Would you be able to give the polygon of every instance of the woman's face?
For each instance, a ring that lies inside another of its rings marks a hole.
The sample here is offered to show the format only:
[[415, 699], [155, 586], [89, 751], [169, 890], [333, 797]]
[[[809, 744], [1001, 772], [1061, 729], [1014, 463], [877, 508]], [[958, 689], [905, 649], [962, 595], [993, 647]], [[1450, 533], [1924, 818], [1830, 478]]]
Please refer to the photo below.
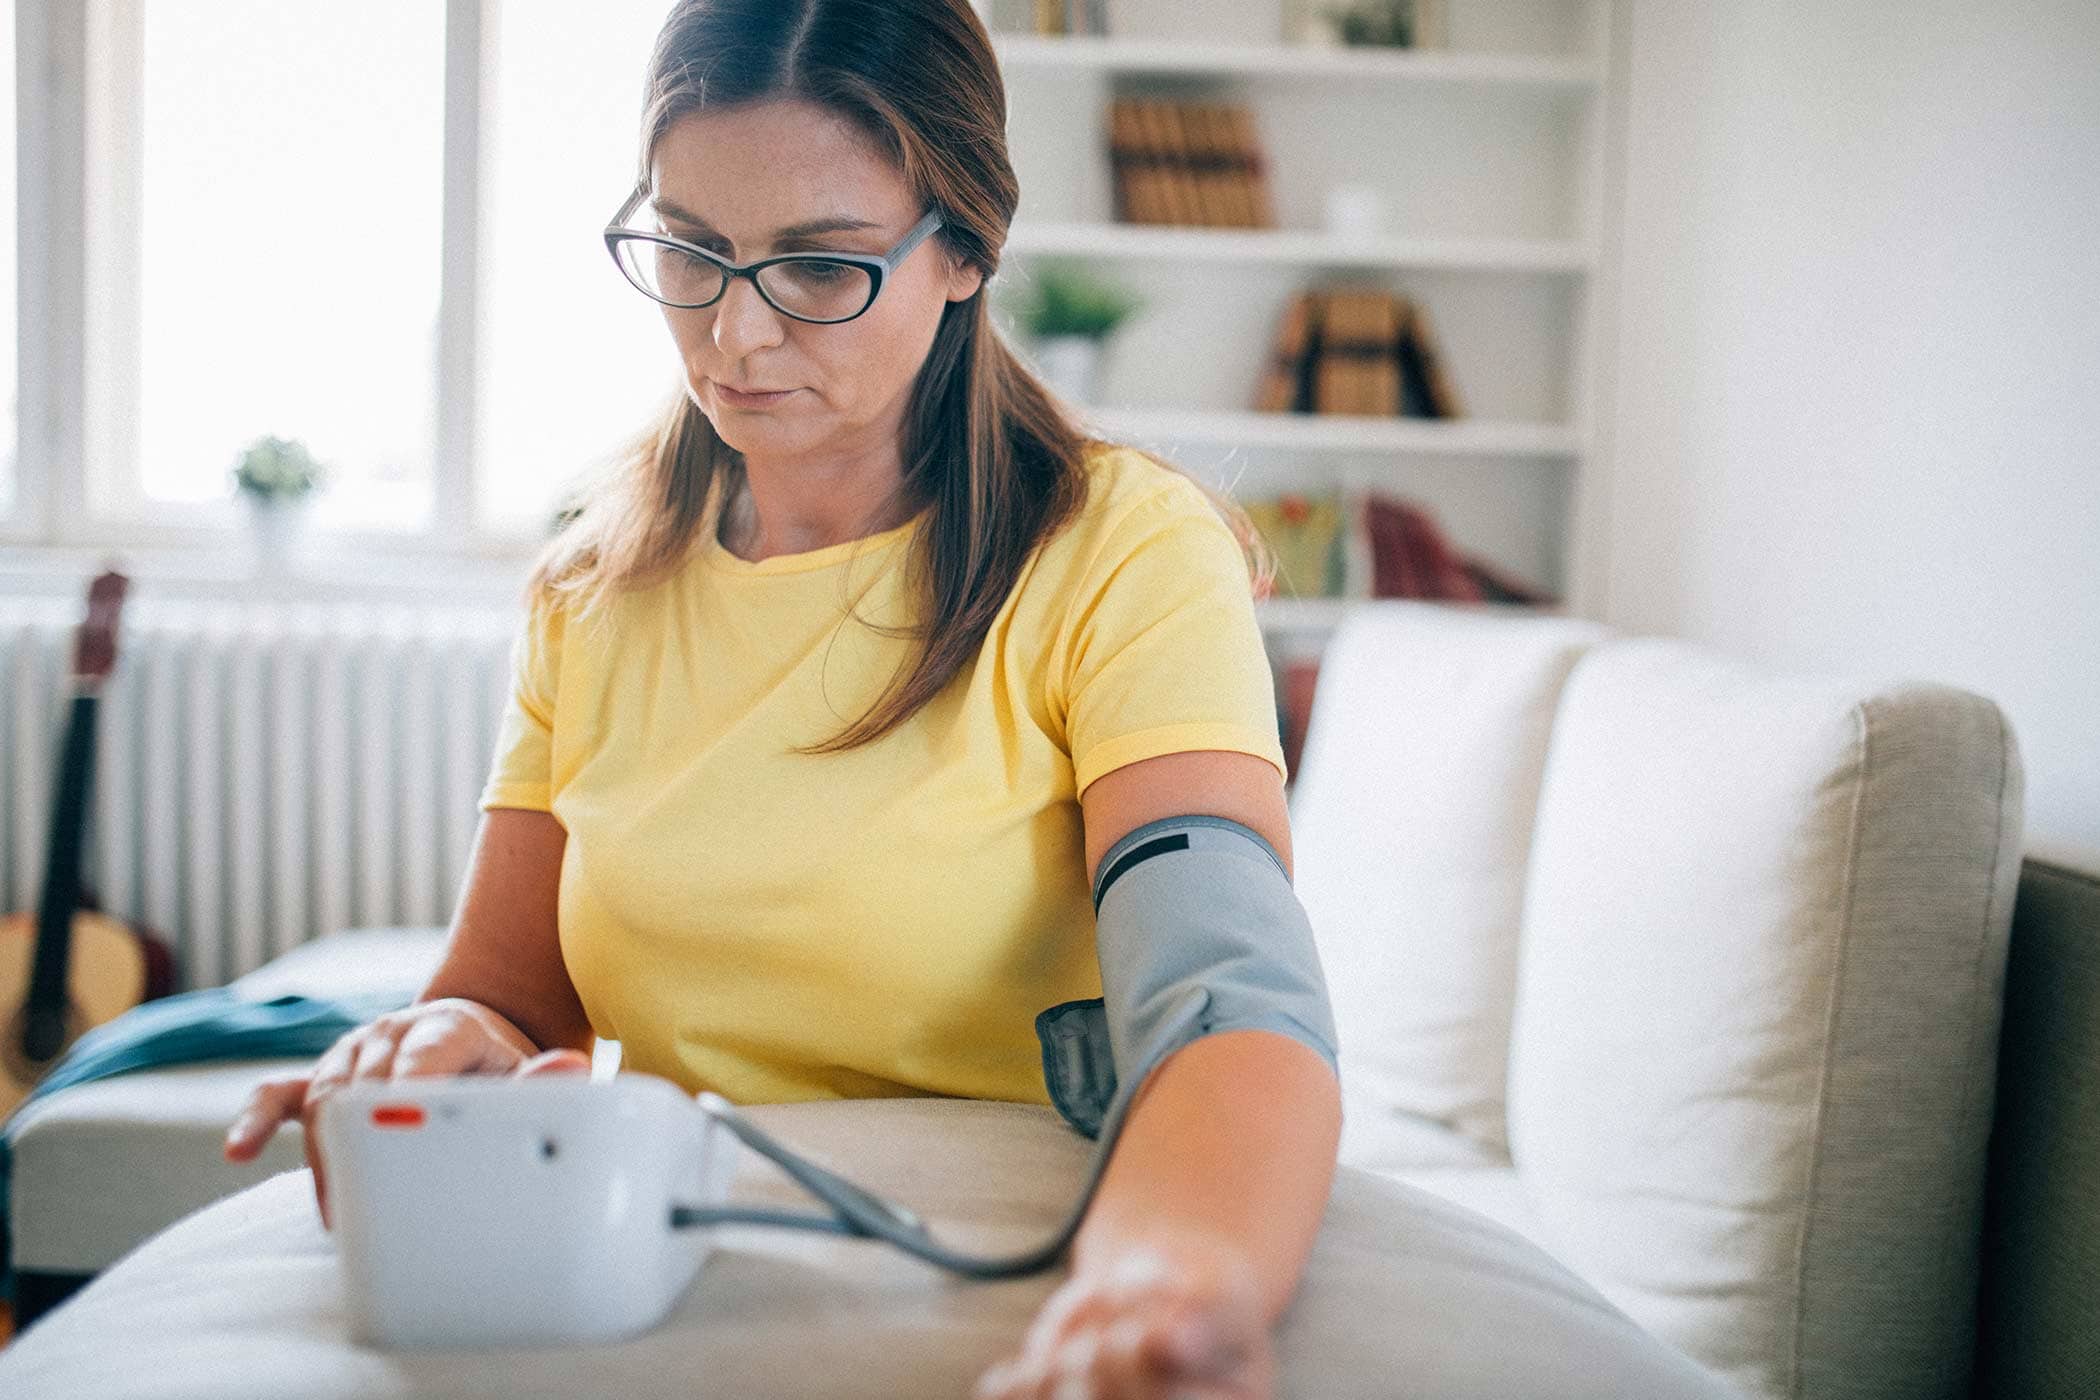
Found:
[[[978, 271], [959, 266], [937, 233], [923, 240], [884, 281], [872, 306], [854, 320], [829, 325], [800, 322], [773, 309], [748, 278], [732, 279], [720, 299], [705, 309], [663, 308], [683, 364], [689, 392], [725, 442], [749, 460], [895, 449], [911, 387], [928, 353], [946, 303], [973, 295], [982, 280]], [[877, 147], [850, 125], [813, 103], [788, 99], [687, 115], [666, 131], [652, 156], [653, 202], [664, 231], [741, 264], [781, 252], [834, 250], [886, 255], [926, 212]], [[864, 220], [869, 225], [775, 242], [778, 231], [818, 219]], [[793, 392], [761, 407], [732, 405], [723, 386]]]

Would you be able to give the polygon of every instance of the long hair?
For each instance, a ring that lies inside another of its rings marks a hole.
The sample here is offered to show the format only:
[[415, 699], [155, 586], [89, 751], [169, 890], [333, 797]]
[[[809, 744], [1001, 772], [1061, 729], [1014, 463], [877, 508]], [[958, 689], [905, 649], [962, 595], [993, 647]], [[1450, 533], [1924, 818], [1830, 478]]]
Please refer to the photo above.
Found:
[[[870, 743], [911, 718], [973, 657], [1032, 553], [1084, 507], [1086, 454], [1112, 445], [1076, 430], [1051, 394], [1004, 343], [988, 311], [988, 293], [1019, 197], [1005, 142], [1006, 95], [988, 34], [968, 0], [680, 0], [652, 47], [645, 87], [638, 179], [648, 181], [656, 144], [677, 121], [691, 113], [764, 100], [802, 99], [823, 106], [874, 138], [922, 204], [940, 209], [943, 221], [934, 236], [984, 280], [972, 297], [948, 303], [903, 415], [902, 493], [927, 512], [906, 568], [921, 606], [918, 625], [875, 630], [923, 639], [912, 665], [901, 669], [866, 714], [840, 734], [796, 752], [825, 753]], [[532, 567], [526, 588], [529, 603], [571, 603], [579, 615], [594, 613], [613, 591], [656, 583], [688, 557], [717, 476], [725, 505], [743, 485], [744, 464], [687, 392], [680, 392], [659, 417], [602, 465]], [[1251, 521], [1229, 496], [1192, 475], [1248, 555], [1256, 596], [1269, 590], [1274, 560]], [[1139, 448], [1162, 468], [1181, 468]]]

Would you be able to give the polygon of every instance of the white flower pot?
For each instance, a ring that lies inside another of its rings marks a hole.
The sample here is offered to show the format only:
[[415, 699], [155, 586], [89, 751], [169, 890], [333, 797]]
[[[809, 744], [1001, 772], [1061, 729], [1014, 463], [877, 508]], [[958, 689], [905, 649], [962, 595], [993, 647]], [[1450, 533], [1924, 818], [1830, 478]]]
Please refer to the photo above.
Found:
[[305, 532], [309, 504], [303, 499], [267, 498], [249, 495], [248, 500], [254, 561], [258, 575], [269, 578], [283, 577], [288, 574]]
[[1035, 356], [1040, 377], [1061, 397], [1076, 405], [1089, 406], [1098, 403], [1098, 396], [1102, 342], [1096, 338], [1080, 335], [1063, 335], [1039, 339], [1035, 345]]

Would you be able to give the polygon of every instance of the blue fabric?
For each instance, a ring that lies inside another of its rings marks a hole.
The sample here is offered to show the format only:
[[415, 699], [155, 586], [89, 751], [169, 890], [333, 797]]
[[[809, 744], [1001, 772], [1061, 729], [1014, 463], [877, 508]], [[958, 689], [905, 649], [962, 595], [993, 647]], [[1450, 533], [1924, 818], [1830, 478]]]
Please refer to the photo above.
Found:
[[0, 1127], [0, 1298], [14, 1299], [10, 1232], [7, 1227], [12, 1141], [29, 1105], [48, 1095], [82, 1083], [164, 1065], [223, 1060], [318, 1056], [345, 1032], [414, 1001], [413, 989], [334, 1000], [290, 994], [267, 1000], [249, 1000], [222, 986], [175, 994], [142, 1004], [82, 1034]]

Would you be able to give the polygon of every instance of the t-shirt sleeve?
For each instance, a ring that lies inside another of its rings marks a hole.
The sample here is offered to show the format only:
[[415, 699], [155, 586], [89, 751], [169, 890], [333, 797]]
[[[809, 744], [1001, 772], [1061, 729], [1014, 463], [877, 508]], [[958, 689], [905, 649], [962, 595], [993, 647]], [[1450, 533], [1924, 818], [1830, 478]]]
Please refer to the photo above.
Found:
[[1061, 674], [1067, 744], [1074, 768], [1075, 793], [1115, 768], [1165, 753], [1224, 749], [1263, 757], [1288, 776], [1278, 726], [1274, 679], [1256, 615], [1249, 575], [1240, 543], [1198, 487], [1190, 483], [1157, 492], [1131, 507], [1108, 531], [1102, 547], [1084, 571], [1065, 622]]
[[510, 651], [508, 692], [499, 721], [491, 768], [479, 800], [479, 809], [516, 808], [551, 811], [551, 746], [564, 615], [558, 608], [535, 599], [515, 633]]

